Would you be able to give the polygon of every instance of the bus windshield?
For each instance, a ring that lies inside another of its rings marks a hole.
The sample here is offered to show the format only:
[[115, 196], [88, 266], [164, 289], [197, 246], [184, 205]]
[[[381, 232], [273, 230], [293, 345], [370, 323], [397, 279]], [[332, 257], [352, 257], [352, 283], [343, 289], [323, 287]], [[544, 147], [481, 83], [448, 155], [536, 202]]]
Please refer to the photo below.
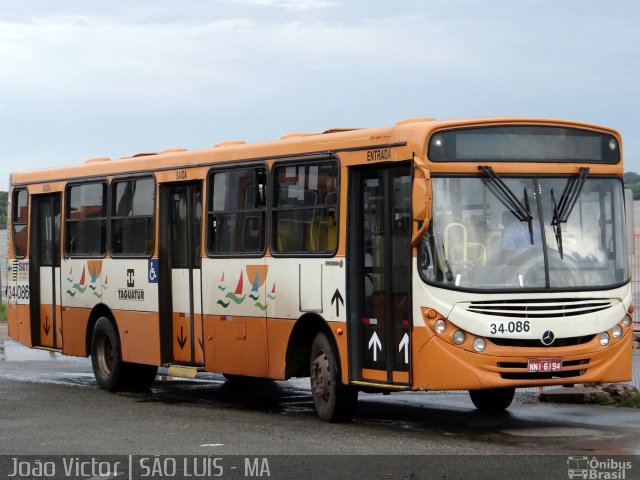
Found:
[[575, 176], [549, 177], [500, 177], [500, 182], [516, 197], [509, 202], [495, 179], [487, 176], [459, 177], [433, 177], [433, 219], [419, 249], [419, 272], [424, 281], [449, 288], [480, 290], [563, 290], [611, 287], [627, 282], [629, 275], [625, 229], [620, 212], [624, 210], [622, 184], [618, 178], [587, 176], [583, 174], [580, 179], [581, 187], [572, 200], [576, 202], [559, 218], [559, 203], [563, 202], [562, 194], [576, 181]]

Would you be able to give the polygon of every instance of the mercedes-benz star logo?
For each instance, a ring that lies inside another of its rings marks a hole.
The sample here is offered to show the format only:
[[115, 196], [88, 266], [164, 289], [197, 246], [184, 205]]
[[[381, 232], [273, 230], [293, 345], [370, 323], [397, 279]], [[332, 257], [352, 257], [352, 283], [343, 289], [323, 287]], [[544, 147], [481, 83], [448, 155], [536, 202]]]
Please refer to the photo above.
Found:
[[547, 346], [552, 344], [555, 338], [555, 337], [552, 331], [549, 330], [544, 332], [542, 337], [541, 340], [544, 345]]

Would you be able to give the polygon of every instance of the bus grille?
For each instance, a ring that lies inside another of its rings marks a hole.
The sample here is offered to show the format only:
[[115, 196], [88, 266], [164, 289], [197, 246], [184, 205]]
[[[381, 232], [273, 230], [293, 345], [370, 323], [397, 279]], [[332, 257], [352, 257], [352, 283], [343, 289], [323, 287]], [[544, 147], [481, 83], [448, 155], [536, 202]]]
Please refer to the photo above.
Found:
[[[499, 362], [497, 365], [500, 370], [500, 377], [507, 380], [542, 380], [560, 378], [573, 378], [581, 376], [585, 373], [590, 359], [582, 359], [584, 360], [565, 361], [563, 364], [563, 370], [552, 372], [527, 372], [527, 363], [505, 362]], [[580, 369], [578, 366], [583, 366], [586, 368]], [[508, 370], [513, 369], [513, 371]]]
[[586, 336], [559, 338], [555, 339], [552, 345], [544, 345], [540, 339], [522, 339], [496, 338], [490, 337], [487, 339], [496, 345], [501, 346], [517, 347], [540, 348], [547, 348], [564, 347], [584, 344], [590, 342], [596, 335], [586, 335]]
[[471, 302], [467, 307], [467, 311], [485, 315], [494, 316], [518, 318], [527, 318], [531, 319], [540, 318], [552, 318], [565, 317], [588, 314], [597, 312], [611, 308], [612, 304], [608, 299], [555, 299], [551, 301], [543, 299], [535, 300], [528, 299], [524, 300], [519, 300], [480, 301]]

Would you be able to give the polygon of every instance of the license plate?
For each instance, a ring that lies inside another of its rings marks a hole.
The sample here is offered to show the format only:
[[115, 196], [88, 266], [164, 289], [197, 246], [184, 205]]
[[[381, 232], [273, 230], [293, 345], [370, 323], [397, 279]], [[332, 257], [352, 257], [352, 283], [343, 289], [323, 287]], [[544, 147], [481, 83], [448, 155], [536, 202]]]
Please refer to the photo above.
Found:
[[563, 361], [559, 358], [536, 358], [532, 359], [528, 359], [528, 372], [548, 372], [559, 371], [562, 369], [562, 365]]

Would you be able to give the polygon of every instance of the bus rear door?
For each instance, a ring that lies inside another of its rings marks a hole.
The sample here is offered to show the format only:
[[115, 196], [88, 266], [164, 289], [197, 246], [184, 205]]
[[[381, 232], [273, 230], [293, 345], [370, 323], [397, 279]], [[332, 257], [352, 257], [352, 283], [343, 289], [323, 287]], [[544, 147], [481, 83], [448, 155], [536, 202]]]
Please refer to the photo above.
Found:
[[60, 194], [34, 195], [31, 213], [30, 283], [31, 287], [31, 328], [33, 345], [55, 349], [62, 349], [62, 322], [60, 268], [60, 219], [61, 211]]
[[201, 275], [202, 251], [202, 182], [192, 183], [169, 184], [161, 186], [160, 227], [160, 309], [163, 361], [192, 365], [204, 365], [204, 349], [202, 303], [202, 279]]

